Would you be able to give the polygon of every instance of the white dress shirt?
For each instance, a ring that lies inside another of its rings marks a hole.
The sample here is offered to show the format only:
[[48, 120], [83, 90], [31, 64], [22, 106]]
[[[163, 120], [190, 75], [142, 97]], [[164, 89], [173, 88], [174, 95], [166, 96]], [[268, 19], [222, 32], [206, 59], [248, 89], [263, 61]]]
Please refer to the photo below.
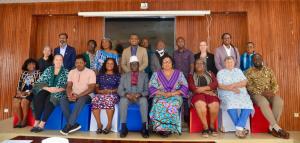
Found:
[[224, 47], [227, 54], [227, 56], [231, 56], [231, 53], [232, 48], [231, 44], [229, 49], [227, 46], [223, 45], [223, 47]]
[[64, 45], [63, 47], [60, 47], [60, 54], [64, 56], [66, 51], [67, 45], [68, 44]]

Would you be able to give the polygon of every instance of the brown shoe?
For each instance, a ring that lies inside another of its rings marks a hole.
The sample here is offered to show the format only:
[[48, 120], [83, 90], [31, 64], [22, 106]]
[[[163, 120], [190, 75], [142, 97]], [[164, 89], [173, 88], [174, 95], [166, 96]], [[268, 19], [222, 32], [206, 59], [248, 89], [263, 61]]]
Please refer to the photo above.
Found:
[[277, 132], [279, 133], [281, 138], [288, 139], [289, 139], [290, 136], [289, 133], [282, 129], [281, 129]]
[[275, 137], [287, 139], [289, 139], [289, 133], [282, 129], [281, 129], [278, 131], [277, 131], [274, 129], [271, 130], [273, 131], [269, 132]]

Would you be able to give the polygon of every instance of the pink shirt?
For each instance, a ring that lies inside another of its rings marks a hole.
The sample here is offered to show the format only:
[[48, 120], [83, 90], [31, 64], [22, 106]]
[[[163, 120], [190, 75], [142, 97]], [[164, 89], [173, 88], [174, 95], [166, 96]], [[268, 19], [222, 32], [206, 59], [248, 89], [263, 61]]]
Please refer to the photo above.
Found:
[[68, 82], [72, 82], [73, 84], [72, 90], [74, 94], [79, 94], [88, 89], [88, 85], [91, 84], [95, 84], [96, 82], [96, 76], [94, 71], [90, 69], [86, 68], [82, 71], [79, 71], [76, 69], [71, 70], [68, 75]]

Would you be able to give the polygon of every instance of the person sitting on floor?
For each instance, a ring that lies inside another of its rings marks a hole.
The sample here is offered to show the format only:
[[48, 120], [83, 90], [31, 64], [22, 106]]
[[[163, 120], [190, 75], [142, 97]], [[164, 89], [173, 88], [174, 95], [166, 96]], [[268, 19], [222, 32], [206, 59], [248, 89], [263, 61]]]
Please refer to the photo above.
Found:
[[120, 102], [120, 116], [121, 126], [120, 137], [123, 138], [127, 136], [128, 132], [127, 126], [126, 125], [127, 113], [128, 105], [131, 104], [136, 103], [139, 105], [142, 119], [142, 126], [141, 133], [144, 138], [148, 138], [149, 136], [147, 125], [148, 111], [148, 104], [147, 100], [148, 92], [148, 75], [142, 71], [139, 71], [139, 62], [137, 56], [131, 56], [129, 61], [130, 63], [130, 71], [122, 75], [121, 78], [120, 84], [118, 88], [118, 93], [121, 97]]
[[[269, 127], [270, 132], [273, 136], [288, 139], [289, 137], [289, 133], [284, 130], [278, 125], [283, 108], [283, 103], [284, 105], [282, 98], [275, 93], [278, 91], [278, 85], [275, 77], [273, 72], [269, 67], [265, 66], [264, 67], [262, 56], [259, 54], [255, 54], [253, 57], [253, 61], [254, 67], [252, 67], [246, 71], [246, 76], [248, 80], [247, 86], [247, 90], [248, 90], [252, 97], [253, 102], [257, 104], [260, 108], [263, 114], [269, 122], [270, 126]], [[270, 108], [270, 104], [272, 105], [272, 109]]]
[[[67, 90], [66, 88], [67, 94], [67, 96], [61, 98], [60, 101], [60, 105], [67, 122], [67, 123], [64, 128], [59, 132], [64, 135], [68, 135], [69, 133], [73, 133], [81, 128], [80, 124], [76, 123], [76, 121], [81, 111], [85, 105], [86, 103], [90, 101], [90, 94], [94, 91], [96, 82], [96, 76], [94, 71], [88, 68], [86, 68], [86, 63], [85, 59], [83, 55], [78, 55], [77, 57], [76, 55], [75, 66], [76, 68], [70, 71], [68, 75]], [[69, 101], [75, 104], [72, 113], [70, 113], [69, 105]]]

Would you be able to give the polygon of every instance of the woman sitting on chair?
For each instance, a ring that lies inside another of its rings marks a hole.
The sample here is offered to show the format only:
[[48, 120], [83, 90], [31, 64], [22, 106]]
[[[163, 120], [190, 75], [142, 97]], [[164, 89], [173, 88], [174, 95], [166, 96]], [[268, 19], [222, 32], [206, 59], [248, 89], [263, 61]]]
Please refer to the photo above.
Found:
[[[63, 67], [63, 56], [61, 55], [55, 55], [54, 58], [54, 66], [51, 66], [46, 69], [35, 84], [34, 89], [34, 99], [33, 101], [34, 105], [35, 121], [34, 126], [31, 130], [31, 132], [39, 132], [43, 131], [45, 124], [55, 107], [55, 106], [59, 104], [60, 100], [61, 97], [66, 96], [65, 89], [66, 89], [68, 70]], [[42, 115], [43, 112], [43, 117]]]
[[[198, 58], [195, 62], [195, 71], [193, 74], [189, 74], [188, 78], [189, 88], [193, 93], [193, 94], [191, 102], [192, 106], [194, 106], [201, 121], [204, 129], [202, 132], [203, 137], [208, 137], [210, 133], [213, 136], [217, 136], [218, 133], [214, 125], [215, 125], [215, 121], [217, 120], [219, 109], [219, 100], [215, 92], [217, 88], [218, 85], [217, 80], [215, 76], [212, 72], [208, 72], [206, 69], [206, 63], [204, 59], [200, 58]], [[211, 120], [207, 121], [207, 112], [209, 111], [210, 119]], [[207, 106], [208, 108], [209, 110], [207, 110]], [[208, 122], [210, 123], [208, 126]]]
[[[217, 75], [217, 78], [219, 86], [218, 90], [218, 94], [221, 100], [221, 109], [227, 111], [236, 128], [236, 136], [240, 138], [245, 138], [247, 135], [249, 131], [245, 128], [247, 121], [253, 109], [253, 105], [249, 95], [247, 92], [246, 88], [247, 80], [243, 73], [240, 69], [234, 67], [235, 63], [233, 57], [229, 56], [227, 57], [226, 57], [224, 61], [225, 65], [225, 69], [220, 70]], [[238, 114], [238, 110], [240, 110], [240, 114]]]
[[149, 87], [150, 94], [153, 98], [152, 107], [150, 113], [150, 117], [151, 123], [153, 127], [153, 130], [163, 137], [167, 137], [173, 133], [181, 134], [181, 124], [180, 120], [179, 111], [183, 101], [182, 96], [188, 96], [188, 85], [186, 80], [182, 72], [173, 68], [174, 63], [171, 57], [167, 55], [167, 56], [163, 57], [161, 61], [162, 69], [154, 73], [153, 74], [150, 80]]
[[19, 79], [16, 96], [14, 98], [14, 108], [17, 114], [18, 120], [18, 122], [15, 126], [14, 124], [14, 128], [22, 128], [26, 126], [27, 124], [27, 117], [30, 103], [32, 100], [33, 99], [32, 88], [34, 84], [38, 79], [40, 75], [40, 73], [38, 69], [38, 62], [33, 59], [30, 58], [26, 60], [22, 67], [23, 72], [22, 73]]

